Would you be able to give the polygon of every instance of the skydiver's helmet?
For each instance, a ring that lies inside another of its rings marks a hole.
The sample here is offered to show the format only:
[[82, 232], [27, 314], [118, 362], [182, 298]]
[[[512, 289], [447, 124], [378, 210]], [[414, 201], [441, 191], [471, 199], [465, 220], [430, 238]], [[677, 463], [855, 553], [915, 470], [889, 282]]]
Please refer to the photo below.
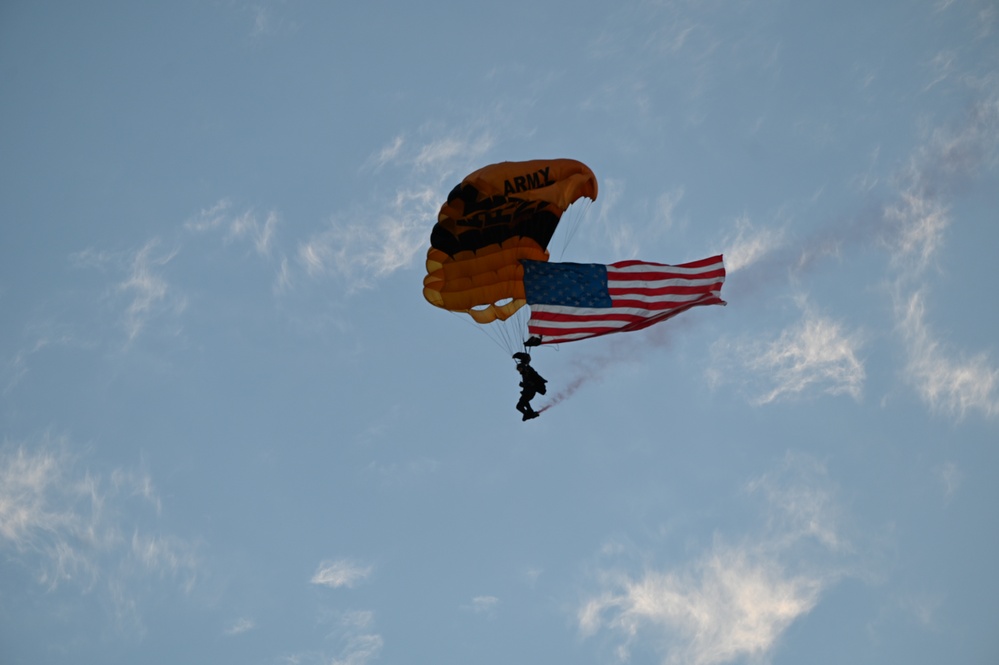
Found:
[[511, 357], [520, 363], [529, 364], [531, 359], [530, 355], [526, 353], [522, 352], [512, 354], [514, 355]]

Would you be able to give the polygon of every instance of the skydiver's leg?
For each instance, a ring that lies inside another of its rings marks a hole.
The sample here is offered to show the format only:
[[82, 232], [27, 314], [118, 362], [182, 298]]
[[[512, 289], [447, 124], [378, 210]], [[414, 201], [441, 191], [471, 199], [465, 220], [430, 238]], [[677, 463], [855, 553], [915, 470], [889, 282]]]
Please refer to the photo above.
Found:
[[518, 403], [518, 408], [523, 414], [523, 420], [527, 420], [538, 417], [539, 413], [534, 410], [530, 403], [531, 400], [535, 397], [536, 393], [534, 390], [528, 389], [525, 388], [522, 392], [521, 399]]

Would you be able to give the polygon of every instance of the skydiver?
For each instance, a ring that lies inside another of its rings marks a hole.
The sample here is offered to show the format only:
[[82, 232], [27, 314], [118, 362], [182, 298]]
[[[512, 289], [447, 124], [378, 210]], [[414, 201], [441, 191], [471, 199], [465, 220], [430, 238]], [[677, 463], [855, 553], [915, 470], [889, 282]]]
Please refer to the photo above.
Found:
[[530, 355], [519, 351], [512, 356], [517, 362], [516, 370], [521, 374], [521, 395], [516, 407], [523, 415], [524, 421], [538, 417], [541, 414], [533, 409], [530, 403], [537, 393], [546, 394], [546, 385], [547, 381], [530, 366]]

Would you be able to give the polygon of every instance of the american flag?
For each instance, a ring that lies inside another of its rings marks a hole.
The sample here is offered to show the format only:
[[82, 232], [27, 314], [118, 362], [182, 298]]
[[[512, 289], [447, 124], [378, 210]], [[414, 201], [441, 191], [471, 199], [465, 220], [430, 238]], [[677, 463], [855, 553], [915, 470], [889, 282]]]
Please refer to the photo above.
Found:
[[719, 295], [726, 275], [722, 255], [675, 266], [631, 260], [614, 263], [609, 265], [523, 261], [526, 298], [531, 310], [528, 331], [530, 335], [540, 337], [542, 344], [567, 342], [611, 333], [639, 330], [672, 317], [695, 306], [706, 305], [726, 305]]

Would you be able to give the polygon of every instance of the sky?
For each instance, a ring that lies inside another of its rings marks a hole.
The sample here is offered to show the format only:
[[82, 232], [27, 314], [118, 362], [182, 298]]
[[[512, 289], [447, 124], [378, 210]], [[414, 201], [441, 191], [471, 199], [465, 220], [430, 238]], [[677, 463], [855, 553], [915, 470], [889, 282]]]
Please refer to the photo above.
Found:
[[[994, 0], [746, 1], [678, 0], [455, 2], [260, 0], [59, 3], [8, 0], [0, 6], [0, 660], [4, 665], [207, 663], [317, 665], [573, 663], [670, 665], [999, 662], [999, 482], [999, 306], [992, 289], [999, 234], [999, 8]], [[606, 263], [628, 259], [678, 264], [724, 253], [726, 307], [702, 307], [647, 330], [536, 349], [533, 365], [549, 382], [540, 419], [521, 422], [515, 364], [490, 332], [422, 298], [429, 234], [448, 191], [474, 169], [498, 161], [565, 157], [586, 162], [600, 181], [597, 201], [573, 206], [552, 243], [552, 260]]]

